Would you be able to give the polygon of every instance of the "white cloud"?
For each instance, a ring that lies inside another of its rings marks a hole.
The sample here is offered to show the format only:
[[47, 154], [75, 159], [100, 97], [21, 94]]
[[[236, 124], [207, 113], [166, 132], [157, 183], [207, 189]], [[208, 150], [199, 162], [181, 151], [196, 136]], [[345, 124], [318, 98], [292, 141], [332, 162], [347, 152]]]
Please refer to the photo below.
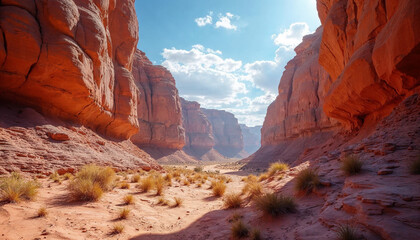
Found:
[[231, 30], [237, 30], [237, 26], [231, 23], [231, 19], [236, 15], [234, 15], [228, 12], [224, 15], [226, 16], [220, 15], [219, 16], [219, 20], [215, 23], [215, 27], [218, 28], [223, 28]]
[[311, 33], [307, 24], [303, 22], [298, 22], [290, 25], [288, 29], [286, 29], [282, 32], [277, 35], [275, 33], [272, 37], [273, 40], [274, 38], [274, 43], [277, 45], [286, 47], [290, 49], [292, 49], [298, 45], [302, 40], [302, 37], [306, 35]]
[[212, 24], [212, 19], [213, 21], [212, 16], [213, 12], [209, 12], [209, 14], [204, 17], [196, 18], [195, 21], [199, 27], [201, 27], [205, 26], [209, 24]]

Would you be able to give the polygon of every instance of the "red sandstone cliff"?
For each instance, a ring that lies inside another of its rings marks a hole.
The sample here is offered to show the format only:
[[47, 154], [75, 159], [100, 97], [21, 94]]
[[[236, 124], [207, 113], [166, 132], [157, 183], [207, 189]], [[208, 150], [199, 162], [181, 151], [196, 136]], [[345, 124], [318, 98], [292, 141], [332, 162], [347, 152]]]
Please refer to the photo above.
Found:
[[139, 90], [137, 110], [139, 126], [139, 132], [131, 137], [132, 142], [140, 146], [149, 146], [173, 149], [182, 149], [185, 143], [185, 133], [182, 124], [182, 112], [180, 100], [178, 95], [178, 91], [175, 85], [175, 81], [170, 72], [163, 67], [153, 65], [148, 59], [142, 51], [136, 50], [133, 68], [133, 73], [136, 85]]
[[106, 135], [118, 138], [126, 139], [138, 131], [137, 108], [137, 90], [131, 72], [134, 54], [138, 38], [138, 26], [133, 0], [99, 1], [92, 2], [64, 0], [16, 1], [5, 0], [0, 3], [0, 93], [2, 98], [34, 107], [45, 114], [80, 123]]
[[202, 111], [212, 125], [213, 133], [215, 144], [214, 148], [220, 153], [225, 156], [230, 158], [232, 157], [236, 157], [240, 154], [243, 149], [244, 145], [243, 140], [241, 129], [239, 125], [237, 120], [232, 113], [227, 112], [223, 110], [207, 109], [201, 108]]

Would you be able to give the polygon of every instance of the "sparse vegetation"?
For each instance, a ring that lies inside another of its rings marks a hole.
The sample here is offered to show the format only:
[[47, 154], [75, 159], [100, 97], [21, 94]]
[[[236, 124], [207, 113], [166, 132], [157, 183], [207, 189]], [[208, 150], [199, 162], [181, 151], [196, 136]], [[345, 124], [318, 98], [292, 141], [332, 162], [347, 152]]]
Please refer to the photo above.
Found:
[[38, 209], [37, 213], [37, 217], [45, 217], [48, 213], [46, 208], [44, 207], [42, 207]]
[[95, 201], [99, 200], [102, 195], [104, 191], [108, 191], [112, 188], [114, 184], [115, 174], [114, 170], [108, 167], [101, 167], [94, 165], [86, 165], [77, 173], [75, 178], [71, 181], [68, 188], [70, 192], [74, 199], [78, 200], [87, 201]]
[[55, 170], [49, 177], [50, 179], [57, 183], [61, 183], [61, 181], [59, 177], [59, 175]]
[[224, 198], [224, 203], [225, 207], [230, 208], [240, 208], [242, 204], [242, 199], [240, 194], [234, 193], [229, 193], [231, 194], [226, 194]]
[[165, 185], [165, 181], [161, 175], [159, 175], [155, 177], [154, 185], [156, 190], [156, 195], [160, 196], [161, 195], [162, 195]]
[[38, 185], [36, 181], [26, 180], [17, 173], [14, 172], [8, 177], [0, 180], [0, 200], [10, 202], [19, 202], [23, 199], [27, 200], [31, 200], [37, 195], [38, 191]]
[[262, 238], [261, 233], [259, 229], [253, 229], [251, 232], [250, 236], [250, 240], [261, 240]]
[[261, 195], [263, 191], [261, 183], [254, 181], [250, 181], [248, 182], [247, 182], [245, 186], [244, 186], [242, 190], [242, 194], [247, 194], [250, 199], [254, 199], [254, 198], [259, 196]]
[[203, 167], [201, 166], [196, 166], [194, 169], [195, 172], [198, 173], [199, 173], [203, 171]]
[[120, 186], [121, 189], [129, 189], [130, 188], [130, 184], [129, 183], [124, 181], [124, 182], [121, 183]]
[[293, 198], [291, 197], [279, 195], [273, 193], [269, 193], [264, 195], [257, 198], [256, 201], [256, 207], [261, 211], [266, 214], [276, 217], [280, 215], [288, 213], [292, 213], [296, 211], [296, 204]]
[[338, 227], [337, 236], [338, 240], [357, 240], [359, 239], [357, 235], [357, 233], [355, 229], [348, 225], [342, 225]]
[[268, 170], [268, 175], [271, 176], [272, 176], [280, 172], [287, 170], [289, 168], [288, 164], [281, 162], [276, 162], [271, 164]]
[[258, 179], [258, 181], [261, 181], [259, 182], [266, 180], [270, 177], [268, 173], [264, 173], [260, 175]]
[[131, 177], [131, 182], [134, 183], [138, 183], [139, 182], [141, 177], [140, 176], [139, 174], [136, 174]]
[[250, 231], [248, 226], [244, 224], [241, 220], [237, 220], [239, 221], [235, 221], [232, 225], [231, 230], [232, 237], [235, 239], [240, 239], [248, 237]]
[[111, 234], [120, 234], [124, 231], [124, 227], [125, 228], [123, 224], [119, 223], [116, 223], [115, 225], [114, 223]]
[[213, 193], [214, 196], [219, 197], [223, 196], [223, 193], [224, 195], [226, 189], [226, 185], [221, 181], [219, 181], [214, 184], [212, 189]]
[[163, 197], [159, 197], [158, 200], [157, 204], [162, 205], [168, 205], [168, 201]]
[[118, 219], [127, 219], [129, 215], [130, 211], [130, 209], [125, 207], [124, 208], [120, 210]]
[[410, 167], [410, 173], [413, 174], [420, 174], [420, 155], [418, 158], [411, 163], [409, 169]]
[[174, 203], [173, 207], [178, 207], [182, 205], [183, 201], [183, 199], [178, 197], [174, 197]]
[[69, 180], [73, 179], [74, 176], [70, 173], [65, 173], [63, 176], [64, 180]]
[[295, 178], [295, 189], [298, 191], [310, 192], [314, 190], [320, 183], [319, 178], [317, 174], [313, 169], [308, 168], [299, 172], [297, 176]]
[[358, 156], [354, 155], [347, 155], [343, 160], [341, 169], [343, 170], [346, 175], [351, 176], [349, 175], [354, 175], [360, 172], [362, 169], [363, 162], [360, 160]]
[[125, 195], [123, 199], [124, 204], [129, 205], [134, 204], [134, 200], [133, 195]]
[[229, 222], [235, 222], [243, 218], [243, 217], [240, 213], [236, 212], [235, 213], [234, 212], [230, 218], [229, 217]]
[[153, 188], [153, 180], [152, 176], [147, 176], [149, 177], [142, 178], [140, 181], [139, 188], [140, 188], [142, 192], [146, 192], [146, 193]]

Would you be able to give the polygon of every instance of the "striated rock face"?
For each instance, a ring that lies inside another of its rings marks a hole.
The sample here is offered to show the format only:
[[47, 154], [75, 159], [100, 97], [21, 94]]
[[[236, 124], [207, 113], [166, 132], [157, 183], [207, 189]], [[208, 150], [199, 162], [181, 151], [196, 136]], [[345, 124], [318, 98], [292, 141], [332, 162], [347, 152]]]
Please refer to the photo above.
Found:
[[262, 126], [259, 126], [249, 127], [244, 124], [240, 124], [240, 127], [242, 132], [244, 144], [244, 149], [248, 154], [252, 154], [253, 153], [259, 149], [261, 145], [261, 130]]
[[333, 128], [338, 122], [326, 116], [322, 109], [325, 96], [329, 89], [332, 81], [328, 74], [318, 63], [318, 54], [322, 33], [322, 26], [314, 34], [305, 36], [302, 43], [295, 49], [296, 55], [286, 66], [279, 85], [279, 94], [274, 102], [268, 108], [267, 113], [262, 130], [262, 145], [274, 145], [286, 140], [302, 136], [309, 135], [314, 132], [324, 131]]
[[215, 144], [214, 148], [220, 153], [225, 156], [230, 157], [234, 157], [241, 152], [244, 146], [242, 134], [238, 121], [233, 114], [222, 110], [207, 109], [201, 108], [201, 109], [211, 124], [212, 125], [213, 133]]
[[324, 110], [327, 115], [337, 119], [351, 129], [358, 129], [369, 116], [375, 119], [379, 119], [388, 114], [399, 101], [412, 94], [414, 89], [420, 85], [420, 70], [418, 66], [420, 59], [420, 20], [420, 2], [416, 0], [385, 1], [373, 0], [369, 1], [329, 0], [318, 0], [318, 11], [324, 29], [319, 54], [319, 62], [331, 76], [332, 84], [325, 99]]
[[182, 98], [181, 99], [183, 118], [183, 125], [186, 133], [185, 136], [185, 148], [191, 150], [195, 152], [201, 152], [205, 153], [212, 149], [215, 145], [215, 140], [213, 136], [213, 129], [211, 124], [204, 113], [200, 108], [200, 104], [194, 101], [188, 101]]
[[161, 66], [154, 66], [148, 59], [142, 51], [136, 50], [133, 68], [133, 73], [136, 85], [139, 90], [137, 110], [138, 119], [140, 131], [130, 138], [134, 143], [141, 146], [149, 146], [174, 149], [182, 149], [185, 143], [185, 133], [182, 124], [182, 113], [180, 101], [174, 79], [168, 70]]
[[138, 92], [131, 72], [135, 50], [138, 40], [138, 24], [133, 0], [98, 1], [58, 0], [21, 1], [3, 0], [0, 4], [0, 98], [34, 107], [45, 114], [83, 124], [94, 130], [115, 138], [127, 139], [138, 131], [137, 107]]

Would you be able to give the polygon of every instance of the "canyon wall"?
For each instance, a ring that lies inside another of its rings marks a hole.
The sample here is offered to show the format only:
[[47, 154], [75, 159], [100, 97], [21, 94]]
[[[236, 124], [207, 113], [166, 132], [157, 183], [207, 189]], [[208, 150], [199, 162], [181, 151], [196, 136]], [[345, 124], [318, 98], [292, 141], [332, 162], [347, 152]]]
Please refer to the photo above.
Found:
[[259, 149], [261, 145], [261, 130], [262, 126], [259, 126], [249, 127], [244, 124], [240, 124], [241, 129], [243, 137], [244, 145], [244, 149], [248, 154], [252, 154], [253, 153]]
[[230, 158], [232, 157], [236, 157], [240, 154], [243, 149], [244, 145], [243, 140], [241, 129], [237, 120], [232, 113], [227, 112], [223, 110], [207, 109], [201, 108], [202, 111], [212, 125], [213, 133], [215, 144], [214, 148], [220, 153], [225, 156]]
[[180, 100], [177, 89], [175, 85], [175, 81], [170, 72], [162, 66], [156, 66], [152, 64], [142, 51], [137, 50], [135, 54], [133, 69], [134, 80], [139, 92], [137, 106], [137, 111], [139, 126], [139, 132], [131, 137], [132, 142], [140, 146], [150, 146], [162, 148], [177, 149], [182, 149], [185, 143], [185, 133], [182, 124], [182, 112]]
[[127, 139], [138, 131], [137, 108], [137, 91], [131, 71], [138, 38], [138, 24], [133, 0], [101, 1], [77, 1], [65, 0], [15, 1], [3, 0], [0, 5], [0, 94], [1, 98], [33, 107], [45, 114], [82, 124], [108, 136], [123, 139]]

